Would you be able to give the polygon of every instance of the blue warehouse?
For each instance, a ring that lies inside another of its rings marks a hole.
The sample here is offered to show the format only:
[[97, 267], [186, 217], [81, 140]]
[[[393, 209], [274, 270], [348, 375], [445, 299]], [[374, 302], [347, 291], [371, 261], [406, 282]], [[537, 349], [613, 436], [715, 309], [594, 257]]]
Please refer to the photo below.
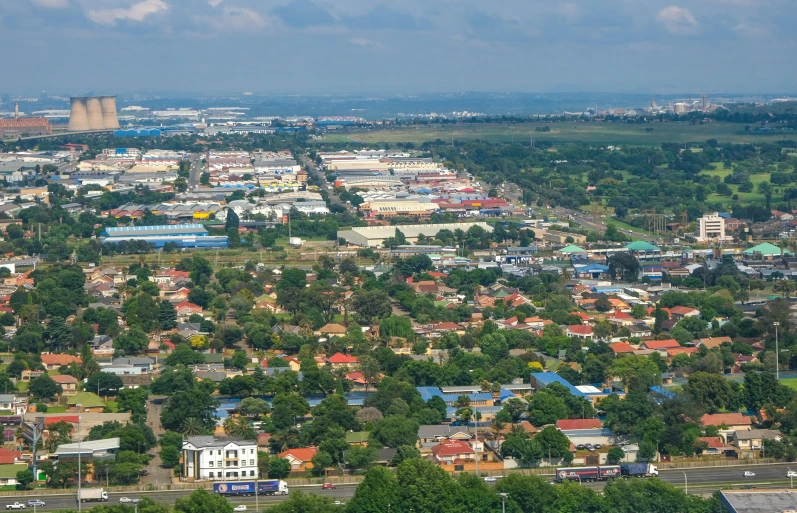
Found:
[[173, 225], [122, 227], [106, 228], [99, 240], [104, 244], [138, 240], [144, 241], [159, 248], [170, 242], [176, 243], [183, 248], [227, 248], [229, 240], [227, 236], [210, 236], [208, 231], [202, 224], [178, 224]]

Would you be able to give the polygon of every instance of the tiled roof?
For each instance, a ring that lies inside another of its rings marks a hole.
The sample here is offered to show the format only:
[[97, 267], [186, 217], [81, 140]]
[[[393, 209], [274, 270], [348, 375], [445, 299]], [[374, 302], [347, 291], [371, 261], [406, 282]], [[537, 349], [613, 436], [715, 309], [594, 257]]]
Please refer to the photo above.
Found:
[[336, 364], [357, 363], [359, 358], [356, 357], [345, 355], [341, 353], [337, 353], [327, 359], [328, 362], [332, 364]]
[[591, 419], [568, 419], [558, 420], [556, 424], [559, 429], [564, 431], [571, 430], [596, 429], [600, 429], [602, 425], [601, 421], [596, 418]]
[[472, 454], [476, 451], [467, 443], [459, 440], [451, 439], [447, 439], [432, 448], [432, 453], [438, 457], [446, 457], [455, 456], [461, 454]]
[[310, 462], [316, 453], [318, 449], [314, 447], [307, 448], [297, 448], [289, 449], [279, 454], [279, 458], [285, 458], [290, 456], [302, 462]]
[[630, 353], [636, 350], [626, 342], [617, 342], [619, 343], [614, 343], [609, 346], [614, 352], [615, 354], [622, 353]]
[[49, 366], [57, 365], [60, 366], [68, 365], [71, 363], [79, 363], [82, 361], [80, 357], [64, 354], [55, 354], [50, 353], [46, 354], [41, 355], [42, 364]]
[[654, 340], [642, 342], [644, 346], [649, 349], [667, 349], [681, 347], [677, 340], [673, 339], [668, 339], [666, 340]]
[[713, 414], [706, 414], [701, 417], [701, 421], [704, 426], [719, 426], [723, 425], [727, 426], [742, 425], [750, 426], [752, 423], [751, 417], [745, 416], [740, 413], [736, 413]]
[[593, 331], [592, 327], [587, 325], [571, 325], [566, 329], [573, 333], [585, 335], [592, 335]]

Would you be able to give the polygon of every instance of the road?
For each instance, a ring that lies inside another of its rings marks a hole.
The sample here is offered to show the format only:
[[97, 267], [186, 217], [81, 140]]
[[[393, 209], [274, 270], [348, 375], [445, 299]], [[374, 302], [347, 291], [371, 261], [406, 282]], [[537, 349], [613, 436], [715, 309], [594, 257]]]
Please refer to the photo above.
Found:
[[[161, 466], [161, 459], [159, 455], [159, 449], [156, 448], [155, 453], [146, 468], [148, 475], [142, 477], [141, 482], [144, 484], [151, 484], [157, 486], [167, 484], [171, 482], [171, 470]], [[164, 430], [161, 424], [160, 415], [163, 404], [156, 404], [153, 397], [147, 401], [147, 423], [153, 430], [155, 436], [159, 438], [162, 433], [163, 435]]]
[[[659, 477], [664, 481], [683, 489], [686, 482], [690, 493], [697, 494], [707, 494], [722, 488], [753, 486], [760, 488], [788, 488], [791, 483], [785, 476], [789, 468], [797, 469], [797, 464], [766, 464], [764, 465], [738, 465], [726, 467], [713, 467], [678, 470], [670, 469], [661, 471]], [[43, 499], [47, 506], [38, 509], [49, 510], [77, 508], [74, 491], [61, 495], [16, 495], [0, 499], [0, 505], [9, 504], [18, 501], [26, 504], [29, 499]], [[109, 504], [118, 503], [120, 497], [137, 498], [148, 497], [157, 502], [165, 502], [171, 504], [177, 499], [191, 494], [193, 490], [163, 491], [111, 493]], [[320, 485], [311, 485], [291, 488], [306, 493], [313, 493], [344, 502], [352, 497], [356, 489], [356, 485], [340, 485], [334, 490], [322, 490]], [[235, 505], [243, 504], [253, 508], [255, 504], [266, 505], [282, 501], [288, 498], [284, 496], [266, 496], [262, 497], [243, 497], [233, 498], [229, 501]], [[583, 484], [595, 489], [603, 489], [605, 482]], [[742, 475], [748, 469], [756, 474], [755, 478], [746, 478]], [[553, 468], [551, 473], [541, 476], [547, 479], [553, 479]], [[83, 504], [88, 509], [92, 504]]]
[[202, 164], [203, 154], [193, 153], [190, 157], [191, 168], [190, 168], [188, 184], [188, 190], [191, 191], [195, 190], [198, 187], [201, 173], [204, 171], [204, 165]]
[[298, 155], [298, 159], [302, 165], [308, 169], [310, 174], [312, 174], [316, 176], [322, 185], [321, 186], [322, 190], [326, 191], [330, 203], [340, 205], [345, 208], [349, 207], [341, 201], [334, 192], [333, 189], [326, 180], [324, 173], [316, 164], [305, 155]]

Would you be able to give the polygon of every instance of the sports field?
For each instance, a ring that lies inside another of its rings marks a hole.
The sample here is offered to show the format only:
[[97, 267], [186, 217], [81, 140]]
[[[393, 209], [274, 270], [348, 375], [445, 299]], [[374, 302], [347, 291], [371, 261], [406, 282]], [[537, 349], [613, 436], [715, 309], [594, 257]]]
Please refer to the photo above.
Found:
[[[713, 123], [701, 125], [692, 125], [688, 123], [661, 123], [639, 124], [590, 122], [535, 123], [518, 124], [480, 123], [469, 123], [454, 125], [444, 125], [364, 129], [349, 129], [328, 133], [320, 138], [319, 142], [356, 142], [368, 144], [410, 142], [418, 144], [439, 139], [449, 143], [453, 141], [517, 142], [528, 143], [531, 137], [538, 142], [546, 141], [556, 143], [586, 143], [606, 145], [616, 145], [657, 146], [665, 142], [679, 143], [704, 142], [709, 139], [715, 139], [721, 142], [748, 143], [771, 142], [784, 139], [797, 140], [797, 133], [783, 134], [759, 134], [745, 132], [743, 124], [727, 123]], [[535, 132], [537, 127], [549, 127], [550, 132]]]

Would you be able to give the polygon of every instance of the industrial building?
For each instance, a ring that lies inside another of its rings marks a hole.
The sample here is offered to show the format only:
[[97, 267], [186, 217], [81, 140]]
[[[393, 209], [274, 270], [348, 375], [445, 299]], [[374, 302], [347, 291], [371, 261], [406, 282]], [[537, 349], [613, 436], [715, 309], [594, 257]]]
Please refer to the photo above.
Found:
[[117, 113], [116, 100], [116, 96], [104, 96], [100, 97], [71, 97], [70, 117], [68, 126], [68, 130], [73, 132], [80, 131], [90, 131], [113, 130], [120, 128]]
[[25, 136], [48, 135], [52, 133], [52, 127], [47, 118], [37, 118], [17, 117], [10, 119], [0, 119], [0, 138], [13, 138]]
[[348, 244], [372, 248], [381, 246], [386, 238], [396, 237], [396, 229], [400, 229], [409, 243], [416, 243], [419, 235], [434, 237], [442, 230], [448, 230], [452, 231], [459, 230], [466, 232], [473, 226], [477, 226], [491, 233], [494, 228], [483, 221], [473, 223], [418, 224], [414, 225], [356, 227], [346, 230], [338, 230], [337, 238], [346, 240]]
[[157, 248], [163, 247], [167, 243], [172, 242], [183, 248], [227, 248], [229, 240], [227, 236], [210, 236], [208, 231], [202, 224], [179, 224], [175, 225], [145, 226], [106, 228], [99, 240], [104, 244], [117, 243], [125, 241], [144, 241], [153, 245]]

